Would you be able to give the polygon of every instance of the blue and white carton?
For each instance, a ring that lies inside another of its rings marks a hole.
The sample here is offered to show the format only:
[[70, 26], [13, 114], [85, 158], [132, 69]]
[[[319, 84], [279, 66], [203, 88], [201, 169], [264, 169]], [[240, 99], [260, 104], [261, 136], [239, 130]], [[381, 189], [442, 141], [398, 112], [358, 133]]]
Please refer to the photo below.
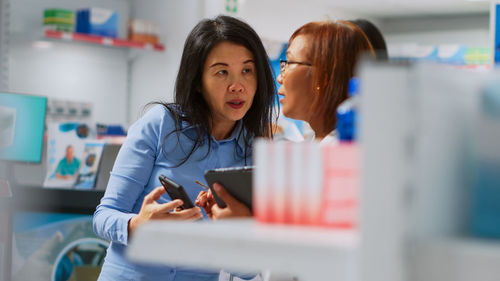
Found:
[[76, 32], [108, 37], [118, 38], [118, 12], [106, 9], [98, 8], [88, 8], [86, 9], [81, 9], [77, 11], [77, 15]]

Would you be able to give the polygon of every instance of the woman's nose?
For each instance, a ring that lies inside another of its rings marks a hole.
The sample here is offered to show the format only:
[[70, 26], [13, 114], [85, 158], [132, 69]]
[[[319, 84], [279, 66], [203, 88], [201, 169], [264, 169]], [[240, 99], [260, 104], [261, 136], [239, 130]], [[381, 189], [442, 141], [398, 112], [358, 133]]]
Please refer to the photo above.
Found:
[[280, 84], [282, 84], [283, 80], [282, 74], [281, 73], [277, 76], [276, 81]]
[[232, 83], [231, 84], [229, 87], [229, 91], [233, 93], [242, 92], [243, 92], [244, 88], [242, 84], [240, 82], [236, 81]]

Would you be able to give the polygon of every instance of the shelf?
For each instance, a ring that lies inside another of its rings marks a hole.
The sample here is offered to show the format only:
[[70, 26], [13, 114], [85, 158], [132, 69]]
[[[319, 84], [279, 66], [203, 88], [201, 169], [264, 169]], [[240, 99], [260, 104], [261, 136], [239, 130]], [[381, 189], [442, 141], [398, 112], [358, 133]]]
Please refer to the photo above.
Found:
[[86, 34], [80, 33], [74, 33], [64, 32], [49, 30], [45, 30], [43, 35], [47, 38], [62, 40], [87, 43], [113, 47], [127, 48], [134, 49], [140, 49], [156, 51], [161, 52], [165, 49], [164, 45], [160, 44], [141, 43], [129, 41], [127, 40]]
[[34, 211], [57, 212], [61, 212], [87, 214], [93, 214], [96, 208], [104, 194], [104, 191], [100, 190], [86, 190], [64, 189], [51, 189], [39, 187], [17, 186], [13, 189], [12, 187], [13, 197], [12, 203], [15, 211]]
[[482, 240], [469, 238], [453, 239], [445, 239], [445, 238], [429, 241], [420, 242], [416, 248], [416, 271], [417, 275], [415, 280], [436, 281], [446, 280], [461, 281], [481, 280], [482, 281], [495, 281], [499, 280], [500, 274], [500, 241], [496, 240]]
[[301, 280], [355, 280], [357, 269], [357, 255], [360, 241], [359, 234], [354, 231], [335, 230], [319, 228], [275, 225], [263, 225], [250, 220], [227, 220], [214, 222], [151, 222], [139, 228], [132, 238], [127, 254], [129, 258], [138, 261], [217, 269], [222, 268], [242, 272], [257, 272], [270, 269], [272, 273], [284, 274], [296, 276]]

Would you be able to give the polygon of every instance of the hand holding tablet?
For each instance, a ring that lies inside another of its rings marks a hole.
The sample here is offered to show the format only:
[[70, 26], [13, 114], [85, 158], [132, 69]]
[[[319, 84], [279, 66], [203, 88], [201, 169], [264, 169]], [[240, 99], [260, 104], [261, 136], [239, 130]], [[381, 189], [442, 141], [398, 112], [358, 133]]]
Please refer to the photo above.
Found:
[[216, 182], [223, 186], [231, 196], [232, 196], [237, 200], [243, 203], [247, 208], [252, 209], [252, 175], [253, 167], [250, 167], [223, 168], [210, 170], [205, 171], [205, 178], [217, 204], [221, 208], [225, 208], [226, 204], [217, 194], [213, 186]]

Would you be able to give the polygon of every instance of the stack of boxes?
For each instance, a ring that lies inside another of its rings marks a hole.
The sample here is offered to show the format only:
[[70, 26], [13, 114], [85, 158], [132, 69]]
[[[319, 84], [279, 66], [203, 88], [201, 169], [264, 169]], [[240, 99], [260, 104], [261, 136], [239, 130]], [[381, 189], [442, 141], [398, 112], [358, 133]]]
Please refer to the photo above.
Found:
[[[118, 12], [106, 9], [98, 8], [84, 8], [76, 11], [76, 17], [74, 11], [61, 9], [46, 9], [44, 12], [44, 24], [45, 28], [56, 31], [69, 32], [73, 32], [113, 38], [118, 38], [119, 17]], [[149, 21], [138, 19], [128, 21], [128, 40], [134, 42], [138, 43], [159, 44], [159, 26]]]
[[[106, 9], [98, 8], [84, 8], [76, 11], [76, 17], [74, 11], [61, 9], [46, 9], [44, 12], [44, 24], [45, 28], [56, 31], [69, 32], [74, 32], [99, 36], [114, 38], [118, 38], [119, 17], [118, 12]], [[159, 26], [149, 21], [138, 19], [133, 19], [128, 22], [128, 40], [134, 42], [138, 43], [159, 44]]]
[[115, 11], [99, 8], [87, 8], [85, 9], [81, 9], [76, 12], [76, 19], [75, 16], [75, 12], [70, 10], [58, 9], [46, 9], [44, 12], [44, 26], [49, 29], [57, 31], [70, 32], [75, 32], [100, 36], [116, 38], [118, 37], [118, 13]]
[[317, 142], [290, 143], [286, 142], [274, 142], [260, 139], [255, 142], [254, 152], [255, 168], [253, 184], [253, 209], [257, 222], [317, 226], [341, 229], [354, 229], [358, 227], [359, 222], [358, 218], [361, 163], [359, 145], [353, 142], [342, 142], [335, 144], [321, 144]]

